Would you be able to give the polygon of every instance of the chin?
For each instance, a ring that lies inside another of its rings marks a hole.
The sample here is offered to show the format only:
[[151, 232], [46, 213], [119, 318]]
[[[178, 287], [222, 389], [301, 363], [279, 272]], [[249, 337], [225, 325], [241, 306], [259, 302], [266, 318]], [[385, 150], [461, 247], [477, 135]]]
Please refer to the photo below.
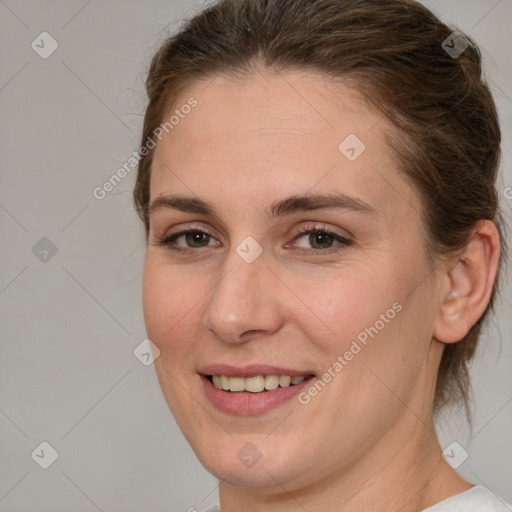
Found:
[[[299, 485], [298, 479], [303, 480], [305, 476], [304, 468], [307, 464], [304, 459], [303, 446], [292, 446], [279, 438], [273, 438], [263, 435], [252, 435], [248, 434], [231, 436], [225, 433], [219, 437], [214, 434], [199, 436], [196, 432], [196, 436], [188, 436], [189, 443], [200, 462], [206, 470], [220, 480], [234, 486], [263, 490], [267, 488], [269, 492], [282, 491], [282, 485], [294, 486], [293, 482]], [[298, 487], [307, 483], [302, 481]]]

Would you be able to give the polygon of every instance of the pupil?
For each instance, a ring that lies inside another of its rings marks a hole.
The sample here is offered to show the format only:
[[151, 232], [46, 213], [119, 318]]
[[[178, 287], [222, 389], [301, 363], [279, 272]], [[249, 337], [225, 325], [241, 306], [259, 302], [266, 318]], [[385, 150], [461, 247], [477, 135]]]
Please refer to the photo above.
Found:
[[[209, 235], [199, 232], [188, 233], [188, 242], [190, 242], [190, 245], [194, 245], [196, 243], [200, 245], [204, 238], [204, 237], [208, 237]], [[205, 243], [208, 243], [207, 239]]]
[[331, 237], [332, 236], [328, 234], [323, 232], [317, 231], [316, 233], [312, 233], [310, 237], [310, 241], [314, 247], [317, 241], [319, 245], [323, 245], [327, 244], [328, 247]]

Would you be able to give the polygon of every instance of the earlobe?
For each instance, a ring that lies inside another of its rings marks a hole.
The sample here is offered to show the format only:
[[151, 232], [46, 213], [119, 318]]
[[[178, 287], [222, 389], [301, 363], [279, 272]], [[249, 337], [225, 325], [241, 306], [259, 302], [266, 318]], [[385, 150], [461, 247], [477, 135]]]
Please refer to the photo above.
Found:
[[499, 233], [495, 224], [488, 220], [482, 220], [470, 237], [463, 252], [457, 258], [456, 262], [447, 268], [443, 278], [446, 282], [439, 304], [439, 312], [434, 331], [434, 338], [443, 343], [453, 343], [461, 340], [484, 313], [490, 299], [499, 264], [500, 252], [500, 244]]

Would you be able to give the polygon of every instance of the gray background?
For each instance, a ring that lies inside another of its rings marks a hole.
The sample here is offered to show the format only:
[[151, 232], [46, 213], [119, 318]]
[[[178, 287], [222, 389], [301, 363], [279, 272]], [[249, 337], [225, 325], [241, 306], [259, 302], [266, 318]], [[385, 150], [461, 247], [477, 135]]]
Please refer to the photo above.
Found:
[[[151, 56], [165, 36], [183, 17], [190, 16], [202, 3], [171, 0], [131, 1], [0, 0], [1, 76], [0, 80], [1, 158], [0, 216], [1, 230], [0, 303], [1, 318], [0, 393], [0, 511], [186, 511], [190, 506], [200, 510], [217, 499], [216, 480], [202, 469], [177, 428], [165, 404], [152, 366], [144, 366], [132, 353], [146, 336], [142, 314], [141, 275], [144, 253], [143, 230], [132, 208], [131, 198], [135, 169], [102, 201], [93, 198], [92, 190], [105, 182], [137, 150], [145, 103], [143, 82]], [[459, 414], [443, 421], [439, 427], [443, 447], [456, 440], [470, 455], [458, 470], [471, 481], [484, 484], [512, 502], [512, 380], [509, 375], [512, 359], [511, 287], [508, 279], [496, 320], [485, 332], [472, 372], [475, 389], [474, 431], [470, 433]], [[486, 72], [498, 103], [503, 129], [503, 172], [499, 185], [503, 207], [510, 223], [512, 204], [511, 174], [512, 96], [511, 36], [512, 0], [440, 0], [424, 2], [433, 10], [474, 37], [483, 49]], [[58, 459], [47, 469], [42, 469], [30, 455], [45, 440], [58, 452]], [[45, 30], [58, 42], [58, 49], [44, 60], [30, 45]]]

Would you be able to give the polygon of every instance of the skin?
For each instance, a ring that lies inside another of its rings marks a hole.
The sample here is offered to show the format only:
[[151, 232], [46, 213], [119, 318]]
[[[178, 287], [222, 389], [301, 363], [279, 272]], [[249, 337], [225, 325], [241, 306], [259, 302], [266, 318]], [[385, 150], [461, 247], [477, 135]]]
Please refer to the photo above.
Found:
[[[242, 79], [221, 75], [208, 83], [193, 83], [174, 104], [173, 109], [194, 96], [199, 105], [156, 145], [150, 189], [151, 200], [170, 193], [209, 200], [217, 211], [213, 216], [160, 208], [152, 214], [144, 270], [143, 307], [148, 336], [162, 353], [154, 362], [163, 394], [179, 426], [204, 467], [221, 480], [219, 489], [222, 511], [357, 511], [361, 510], [415, 512], [471, 488], [442, 458], [432, 420], [432, 402], [437, 371], [444, 344], [459, 341], [483, 312], [488, 302], [499, 256], [499, 239], [493, 222], [483, 221], [461, 256], [428, 266], [420, 217], [421, 205], [417, 192], [401, 177], [393, 154], [383, 138], [392, 126], [345, 85], [329, 83], [323, 76], [295, 72], [282, 75], [263, 70]], [[321, 376], [365, 329], [374, 324], [396, 302], [403, 308], [306, 406], [293, 399], [277, 408], [257, 416], [236, 416], [218, 411], [205, 395], [197, 370], [207, 363], [268, 364], [311, 371]], [[295, 194], [319, 194], [337, 190], [368, 203], [377, 213], [337, 209], [303, 210], [270, 220], [264, 212], [273, 202]], [[296, 229], [314, 224], [353, 241], [343, 246], [334, 238], [326, 249]], [[174, 249], [158, 245], [159, 238], [188, 229], [206, 229], [213, 235], [199, 243], [180, 237], [174, 241]], [[340, 153], [337, 146], [352, 132], [367, 145], [365, 150], [353, 163]], [[253, 237], [264, 251], [249, 264], [235, 250], [248, 235]], [[249, 441], [260, 451], [261, 459], [250, 468], [242, 464], [236, 454]]]

